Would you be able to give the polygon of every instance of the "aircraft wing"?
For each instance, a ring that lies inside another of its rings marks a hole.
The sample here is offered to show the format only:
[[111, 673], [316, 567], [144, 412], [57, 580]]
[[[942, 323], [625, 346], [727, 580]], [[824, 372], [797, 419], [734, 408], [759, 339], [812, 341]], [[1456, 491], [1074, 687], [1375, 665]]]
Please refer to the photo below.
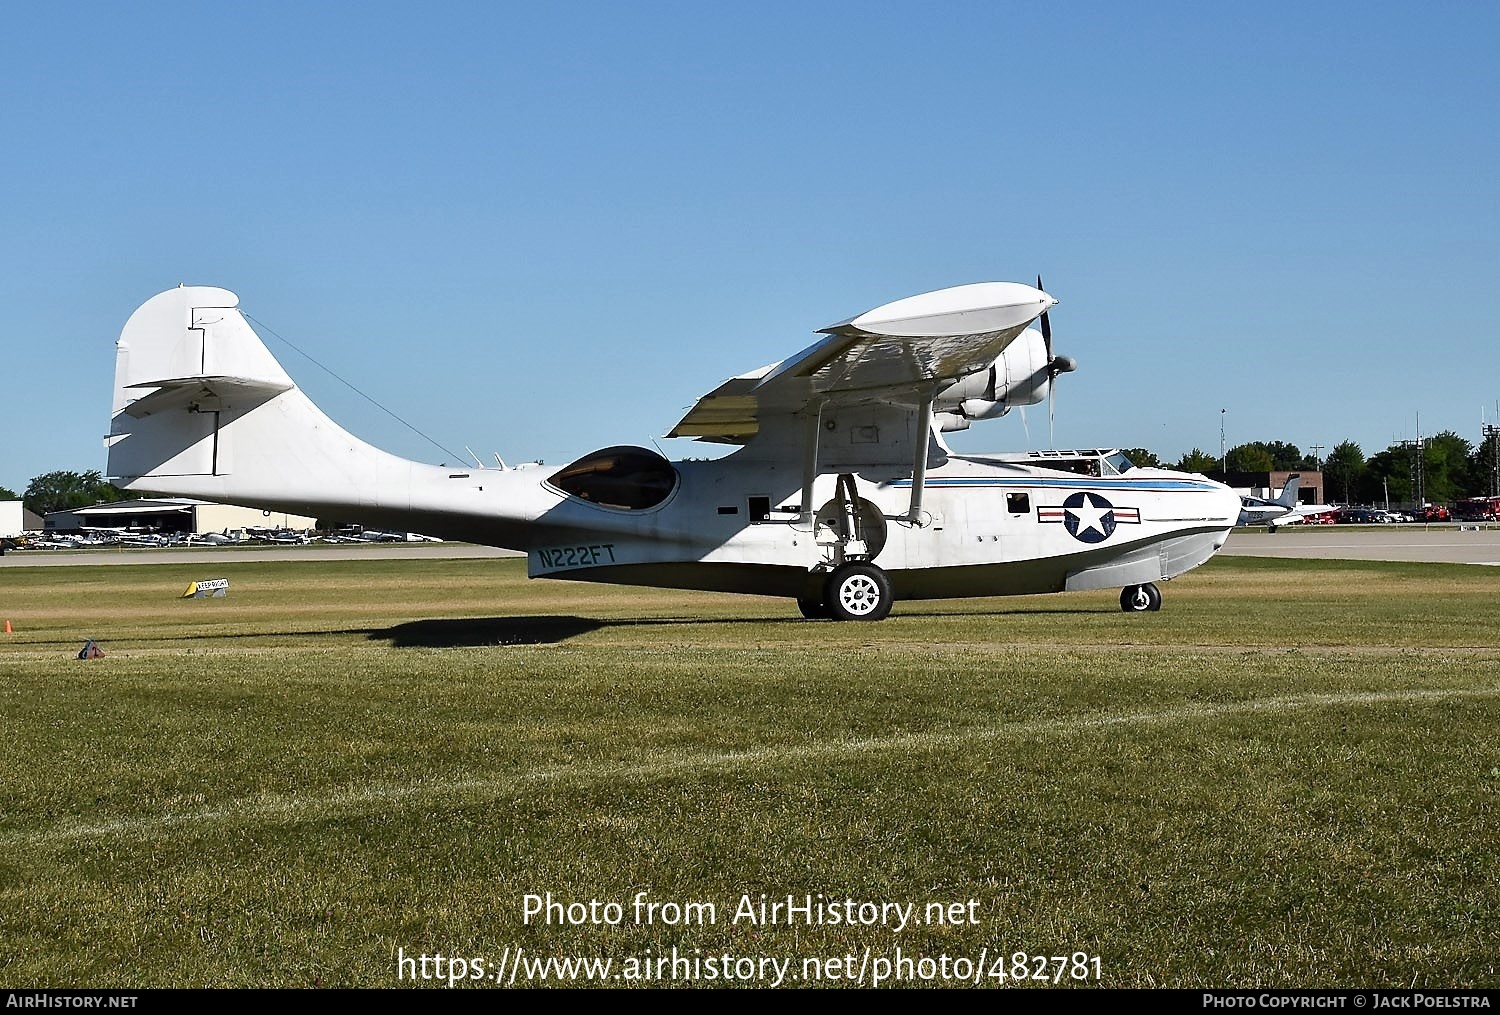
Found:
[[902, 299], [820, 330], [824, 338], [786, 360], [731, 379], [701, 398], [667, 436], [745, 444], [771, 415], [795, 415], [811, 404], [853, 404], [880, 402], [917, 408], [953, 381], [991, 366], [1006, 347], [1033, 321], [1057, 301], [1042, 290], [1021, 283], [991, 282], [959, 286]]

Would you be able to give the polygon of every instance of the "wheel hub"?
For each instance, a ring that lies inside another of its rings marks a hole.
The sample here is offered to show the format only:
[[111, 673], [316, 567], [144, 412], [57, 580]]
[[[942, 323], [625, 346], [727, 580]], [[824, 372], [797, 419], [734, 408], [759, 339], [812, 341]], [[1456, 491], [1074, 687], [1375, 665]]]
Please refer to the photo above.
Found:
[[874, 581], [864, 575], [855, 575], [850, 577], [841, 584], [839, 590], [840, 601], [848, 612], [858, 615], [864, 615], [874, 611], [880, 600], [880, 590]]

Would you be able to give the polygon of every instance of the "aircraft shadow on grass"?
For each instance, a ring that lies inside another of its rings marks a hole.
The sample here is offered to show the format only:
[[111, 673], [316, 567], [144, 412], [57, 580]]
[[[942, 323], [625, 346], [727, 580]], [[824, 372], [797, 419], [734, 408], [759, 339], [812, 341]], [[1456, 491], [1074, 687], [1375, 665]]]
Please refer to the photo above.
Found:
[[373, 630], [368, 634], [371, 640], [387, 641], [395, 648], [439, 648], [550, 644], [561, 642], [609, 625], [607, 621], [573, 616], [519, 616], [508, 617], [433, 619], [406, 622], [383, 629]]
[[[396, 648], [441, 648], [555, 644], [598, 630], [652, 627], [686, 627], [749, 624], [798, 627], [810, 621], [787, 617], [604, 619], [563, 615], [436, 619], [412, 621], [366, 632], [371, 640], [386, 641]], [[1082, 608], [1015, 611], [1030, 614], [1081, 614], [1113, 612]], [[970, 616], [974, 614], [924, 614], [924, 616]]]
[[[518, 616], [508, 617], [436, 619], [407, 622], [384, 628], [337, 628], [297, 631], [264, 631], [221, 632], [208, 635], [195, 632], [154, 636], [149, 640], [159, 642], [189, 641], [205, 647], [215, 641], [255, 640], [268, 637], [317, 639], [335, 635], [362, 635], [372, 641], [384, 641], [396, 648], [441, 648], [555, 644], [596, 630], [656, 627], [689, 627], [743, 624], [801, 627], [811, 622], [799, 618], [781, 617], [606, 619], [571, 616]], [[1113, 615], [1116, 611], [1106, 608], [1051, 608], [1001, 611], [978, 614], [958, 612], [936, 612], [913, 615], [913, 619], [1020, 616], [1025, 615]], [[74, 649], [92, 636], [108, 647], [109, 633], [82, 631], [26, 640], [27, 646], [65, 646]]]

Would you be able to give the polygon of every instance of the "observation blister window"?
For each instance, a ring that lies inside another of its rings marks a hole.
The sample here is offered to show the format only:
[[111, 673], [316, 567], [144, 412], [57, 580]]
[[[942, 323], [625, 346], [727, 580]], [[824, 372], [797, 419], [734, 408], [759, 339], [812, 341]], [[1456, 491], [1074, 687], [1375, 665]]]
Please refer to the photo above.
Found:
[[665, 458], [649, 450], [633, 447], [611, 447], [583, 457], [549, 477], [549, 484], [565, 493], [601, 506], [625, 510], [643, 510], [658, 506], [671, 495], [678, 481], [678, 473]]

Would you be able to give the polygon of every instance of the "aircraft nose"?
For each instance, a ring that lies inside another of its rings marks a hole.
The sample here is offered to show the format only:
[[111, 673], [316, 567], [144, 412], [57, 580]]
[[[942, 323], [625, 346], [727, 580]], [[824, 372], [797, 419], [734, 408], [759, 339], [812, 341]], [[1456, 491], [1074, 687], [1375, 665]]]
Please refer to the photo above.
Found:
[[1215, 500], [1216, 518], [1225, 519], [1231, 527], [1237, 522], [1242, 505], [1241, 497], [1232, 489], [1223, 483], [1216, 483]]

